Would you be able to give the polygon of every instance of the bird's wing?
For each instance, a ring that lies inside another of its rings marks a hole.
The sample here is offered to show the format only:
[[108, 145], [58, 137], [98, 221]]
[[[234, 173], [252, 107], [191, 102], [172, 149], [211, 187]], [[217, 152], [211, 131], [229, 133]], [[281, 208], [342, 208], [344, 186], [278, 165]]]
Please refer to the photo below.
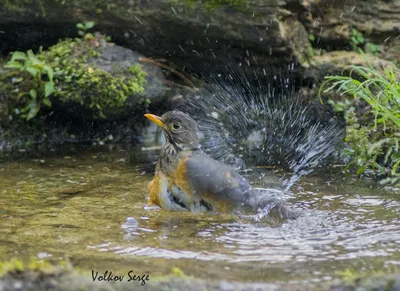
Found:
[[251, 194], [251, 187], [247, 180], [239, 174], [232, 168], [216, 161], [207, 156], [200, 154], [195, 154], [188, 158], [186, 162], [187, 178], [194, 193], [197, 197], [215, 200], [227, 201], [233, 204], [240, 205], [246, 204]]
[[250, 207], [256, 210], [261, 209], [265, 216], [269, 211], [276, 212], [279, 218], [289, 219], [293, 219], [299, 216], [298, 212], [289, 209], [267, 189], [263, 189], [263, 193], [258, 189], [253, 189], [247, 180], [232, 168], [216, 161], [205, 155], [196, 154], [186, 159], [186, 174], [188, 181], [195, 193], [192, 193], [200, 200], [204, 199], [207, 200], [225, 201], [229, 205]]

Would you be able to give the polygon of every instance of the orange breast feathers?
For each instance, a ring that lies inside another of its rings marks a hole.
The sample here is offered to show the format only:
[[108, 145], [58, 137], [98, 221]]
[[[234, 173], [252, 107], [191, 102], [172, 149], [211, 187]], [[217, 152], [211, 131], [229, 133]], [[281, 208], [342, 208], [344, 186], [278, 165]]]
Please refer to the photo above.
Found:
[[156, 205], [160, 206], [160, 203], [159, 196], [162, 191], [162, 184], [160, 180], [162, 177], [160, 173], [156, 173], [153, 179], [148, 185], [148, 193], [149, 191], [148, 201], [149, 205]]
[[163, 206], [161, 202], [162, 199], [160, 197], [164, 195], [168, 189], [170, 193], [174, 193], [173, 187], [177, 187], [181, 189], [180, 194], [184, 194], [182, 192], [186, 193], [184, 200], [191, 200], [193, 203], [193, 195], [192, 191], [187, 175], [186, 163], [189, 158], [184, 158], [179, 162], [177, 167], [175, 171], [168, 176], [164, 175], [161, 171], [157, 171], [154, 178], [148, 185], [148, 190], [149, 194], [148, 201], [149, 205], [157, 205], [161, 207]]
[[170, 180], [170, 185], [168, 186], [174, 186], [174, 185], [178, 187], [189, 196], [192, 201], [193, 199], [193, 190], [189, 182], [187, 168], [186, 164], [188, 160], [188, 156], [179, 162], [177, 167], [176, 169], [169, 178]]

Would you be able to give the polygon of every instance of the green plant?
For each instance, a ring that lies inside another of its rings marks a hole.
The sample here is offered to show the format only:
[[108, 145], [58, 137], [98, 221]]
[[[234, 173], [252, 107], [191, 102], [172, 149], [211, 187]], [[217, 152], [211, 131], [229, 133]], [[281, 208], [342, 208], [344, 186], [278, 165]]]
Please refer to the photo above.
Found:
[[[95, 25], [95, 22], [91, 21], [87, 21], [89, 22], [81, 23], [77, 23], [76, 26], [78, 30], [78, 32], [77, 30], [78, 35], [82, 37], [82, 39], [87, 39], [92, 40], [96, 38], [96, 34], [89, 32]], [[111, 37], [109, 36], [105, 35], [103, 36], [106, 41], [109, 42], [111, 41]]]
[[16, 109], [16, 113], [21, 115], [20, 116], [29, 120], [36, 116], [42, 106], [51, 107], [50, 95], [54, 92], [55, 88], [53, 80], [53, 70], [49, 65], [42, 61], [30, 50], [26, 53], [18, 51], [13, 53], [11, 59], [5, 66], [5, 68], [18, 70], [22, 73], [18, 77], [13, 79], [13, 83], [23, 83], [23, 85], [29, 87], [27, 91], [22, 91], [18, 93], [18, 100], [21, 105]]
[[[344, 101], [337, 101], [329, 100], [336, 111], [343, 112], [347, 124], [346, 139], [350, 147], [345, 152], [346, 155], [352, 158], [351, 162], [347, 166], [356, 165], [358, 175], [368, 170], [372, 170], [375, 174], [388, 174], [390, 178], [383, 181], [386, 182], [392, 182], [397, 181], [400, 176], [399, 170], [400, 160], [400, 152], [399, 148], [400, 140], [400, 84], [396, 77], [396, 74], [393, 68], [387, 69], [382, 72], [378, 71], [371, 67], [352, 66], [345, 69], [349, 71], [349, 75], [331, 76], [326, 77], [326, 81], [320, 87], [319, 94], [337, 92], [346, 97]], [[363, 109], [357, 112], [357, 107]]]
[[[76, 26], [78, 30], [78, 34], [82, 37], [90, 33], [88, 31], [94, 27], [95, 23], [92, 21], [87, 21], [89, 22], [81, 23], [77, 23]], [[89, 35], [93, 36], [92, 34]]]
[[372, 54], [373, 55], [378, 55], [381, 51], [381, 46], [379, 45], [374, 44], [369, 42], [367, 42], [364, 47], [365, 47], [365, 52], [368, 53]]
[[362, 34], [357, 30], [353, 28], [352, 29], [351, 43], [350, 43], [354, 51], [362, 52], [362, 47], [364, 43], [364, 38]]
[[378, 55], [381, 51], [381, 46], [374, 44], [370, 42], [366, 42], [364, 37], [363, 34], [354, 28], [352, 28], [352, 34], [350, 43], [352, 47], [353, 50], [362, 53], [366, 52], [374, 55]]
[[[29, 120], [36, 116], [42, 107], [52, 107], [51, 96], [53, 103], [78, 104], [91, 109], [95, 117], [104, 117], [104, 110], [124, 107], [127, 97], [136, 96], [144, 92], [145, 78], [146, 74], [138, 63], [124, 67], [112, 64], [111, 71], [106, 71], [96, 64], [96, 57], [100, 56], [103, 48], [109, 46], [107, 37], [99, 33], [90, 34], [86, 31], [94, 26], [94, 22], [77, 25], [81, 32], [82, 38], [62, 40], [45, 51], [40, 50], [36, 55], [31, 51], [25, 52], [14, 52], [10, 60], [5, 67], [10, 71], [0, 77], [0, 88], [6, 95], [8, 100], [5, 108], [0, 108], [0, 121], [11, 120], [14, 114]], [[143, 103], [146, 108], [150, 100], [138, 97], [138, 103]]]

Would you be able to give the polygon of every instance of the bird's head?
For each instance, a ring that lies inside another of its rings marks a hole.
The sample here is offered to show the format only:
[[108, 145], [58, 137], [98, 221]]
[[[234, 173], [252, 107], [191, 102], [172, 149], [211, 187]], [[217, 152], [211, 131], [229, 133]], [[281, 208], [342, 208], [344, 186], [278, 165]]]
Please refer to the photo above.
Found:
[[195, 121], [188, 115], [180, 111], [174, 110], [176, 111], [170, 111], [164, 114], [160, 117], [152, 114], [145, 114], [145, 117], [152, 121], [162, 128], [164, 131], [167, 142], [172, 144], [176, 149], [192, 149], [199, 148], [199, 142], [197, 134], [197, 125]]

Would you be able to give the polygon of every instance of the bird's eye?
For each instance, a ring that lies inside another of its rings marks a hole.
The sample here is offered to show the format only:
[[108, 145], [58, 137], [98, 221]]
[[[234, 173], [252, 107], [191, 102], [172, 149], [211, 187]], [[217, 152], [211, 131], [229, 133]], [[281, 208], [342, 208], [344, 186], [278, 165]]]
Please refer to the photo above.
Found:
[[181, 124], [178, 122], [176, 122], [171, 125], [172, 130], [177, 130], [181, 128]]

